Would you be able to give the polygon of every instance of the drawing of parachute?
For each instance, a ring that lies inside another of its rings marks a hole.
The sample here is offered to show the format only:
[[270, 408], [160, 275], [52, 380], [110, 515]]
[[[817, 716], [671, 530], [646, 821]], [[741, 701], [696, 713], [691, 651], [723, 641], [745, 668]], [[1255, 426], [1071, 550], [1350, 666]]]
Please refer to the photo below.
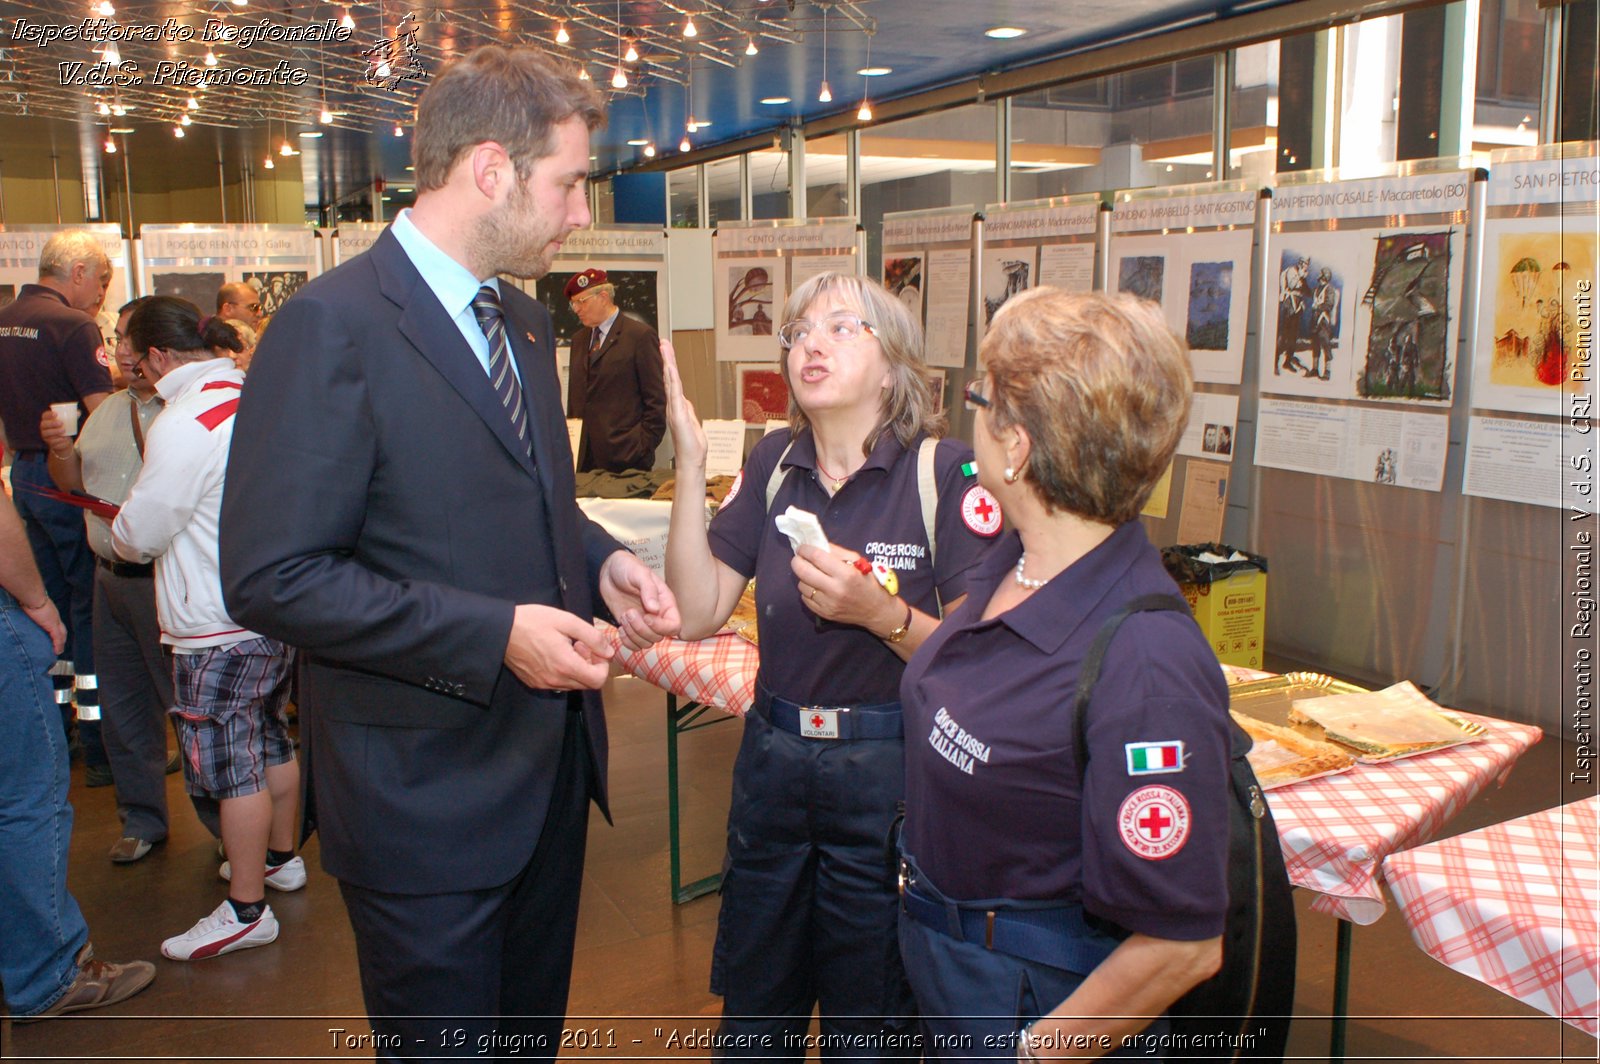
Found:
[[1542, 271], [1538, 262], [1531, 257], [1524, 257], [1513, 265], [1510, 272], [1514, 289], [1517, 293], [1524, 308], [1538, 285]]

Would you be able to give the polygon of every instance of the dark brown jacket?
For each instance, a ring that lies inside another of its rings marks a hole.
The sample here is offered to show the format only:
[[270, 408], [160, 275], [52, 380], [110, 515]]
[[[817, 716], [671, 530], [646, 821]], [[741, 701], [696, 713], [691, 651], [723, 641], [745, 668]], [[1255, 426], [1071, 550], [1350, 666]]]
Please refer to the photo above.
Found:
[[653, 469], [655, 452], [665, 433], [665, 393], [658, 337], [649, 326], [620, 312], [596, 357], [589, 354], [591, 329], [582, 327], [573, 335], [567, 416], [584, 422], [577, 463], [577, 471]]

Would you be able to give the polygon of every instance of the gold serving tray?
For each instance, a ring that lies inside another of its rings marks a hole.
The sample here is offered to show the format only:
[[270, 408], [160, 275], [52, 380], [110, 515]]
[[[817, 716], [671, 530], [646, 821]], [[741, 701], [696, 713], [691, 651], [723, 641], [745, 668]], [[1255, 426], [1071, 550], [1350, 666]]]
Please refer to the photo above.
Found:
[[1485, 732], [1484, 727], [1441, 708], [1431, 710], [1461, 730], [1462, 738], [1458, 741], [1425, 746], [1394, 753], [1378, 753], [1342, 743], [1337, 736], [1328, 735], [1321, 726], [1309, 721], [1290, 722], [1289, 715], [1295, 701], [1332, 695], [1369, 693], [1369, 689], [1314, 672], [1292, 672], [1276, 677], [1230, 685], [1231, 709], [1244, 716], [1292, 729], [1314, 740], [1332, 743], [1351, 752], [1358, 762], [1376, 764], [1446, 748], [1481, 737]]
[[1283, 727], [1290, 727], [1288, 716], [1294, 700], [1342, 694], [1365, 693], [1368, 689], [1341, 681], [1317, 672], [1292, 672], [1278, 676], [1230, 685], [1231, 708], [1242, 715]]

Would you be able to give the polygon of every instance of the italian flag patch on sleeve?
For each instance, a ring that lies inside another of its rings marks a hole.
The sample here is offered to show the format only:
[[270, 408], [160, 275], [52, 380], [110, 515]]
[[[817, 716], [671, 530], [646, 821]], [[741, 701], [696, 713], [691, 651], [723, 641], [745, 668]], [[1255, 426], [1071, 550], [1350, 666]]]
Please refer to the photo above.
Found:
[[1125, 744], [1128, 775], [1141, 776], [1183, 772], [1184, 744], [1181, 740], [1158, 742], [1134, 743]]

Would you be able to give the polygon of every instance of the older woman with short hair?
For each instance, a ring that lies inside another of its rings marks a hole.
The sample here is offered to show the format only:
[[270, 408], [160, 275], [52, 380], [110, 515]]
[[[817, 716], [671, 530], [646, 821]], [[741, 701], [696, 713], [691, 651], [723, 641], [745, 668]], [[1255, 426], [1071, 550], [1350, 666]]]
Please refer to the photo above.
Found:
[[[1038, 1056], [1098, 1054], [1136, 1033], [1219, 967], [1227, 903], [1230, 726], [1224, 675], [1137, 518], [1171, 459], [1190, 412], [1192, 379], [1186, 351], [1153, 306], [1124, 295], [1086, 295], [1041, 287], [1016, 296], [997, 314], [979, 351], [985, 372], [968, 386], [980, 480], [1002, 503], [1009, 532], [971, 574], [966, 602], [923, 642], [900, 685], [908, 735], [901, 936], [903, 956], [928, 1031], [930, 1057], [990, 1056], [1031, 1022]], [[1166, 595], [1182, 612], [1133, 612], [1110, 640], [1081, 720], [1078, 686], [1097, 636], [1111, 616], [1151, 595]]]
[[[904, 304], [870, 279], [829, 273], [807, 280], [790, 295], [778, 333], [791, 398], [789, 431], [770, 434], [757, 444], [707, 532], [700, 493], [680, 489], [674, 500], [666, 575], [680, 606], [684, 639], [711, 635], [724, 623], [753, 575], [762, 651], [756, 695], [734, 771], [721, 910], [712, 970], [712, 991], [723, 995], [727, 1054], [802, 1060], [813, 1007], [819, 1012], [825, 1057], [916, 1057], [914, 1008], [897, 949], [896, 885], [884, 848], [903, 790], [904, 729], [898, 697], [903, 662], [965, 593], [967, 575], [1001, 529], [999, 510], [971, 474], [970, 447], [942, 436], [945, 421], [921, 356], [921, 329]], [[706, 444], [667, 344], [663, 344], [669, 425], [675, 441], [680, 483], [703, 478]], [[814, 514], [830, 546], [793, 548], [773, 520], [791, 507]]]

